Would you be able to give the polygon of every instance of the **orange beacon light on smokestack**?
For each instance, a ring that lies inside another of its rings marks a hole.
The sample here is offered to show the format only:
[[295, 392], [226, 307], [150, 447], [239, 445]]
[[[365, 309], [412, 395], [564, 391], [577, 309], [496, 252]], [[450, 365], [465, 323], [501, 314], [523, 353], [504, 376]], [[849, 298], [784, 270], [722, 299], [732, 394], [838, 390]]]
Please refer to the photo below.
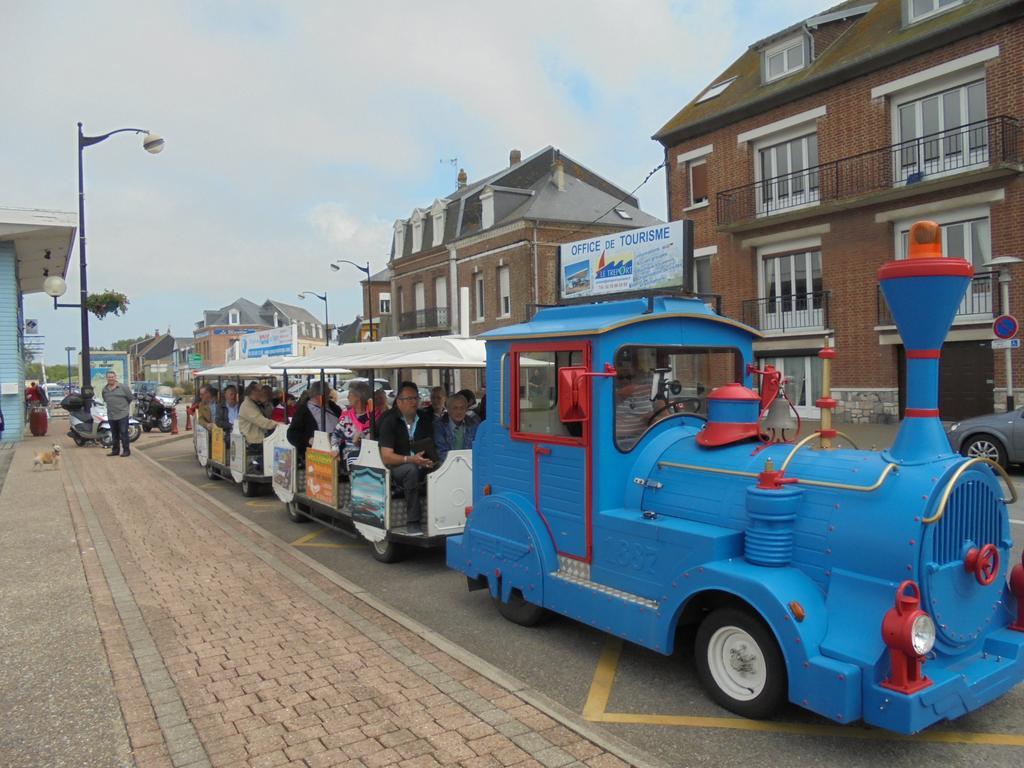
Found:
[[908, 260], [943, 258], [941, 239], [941, 228], [935, 221], [918, 221], [911, 227], [908, 238], [909, 244]]

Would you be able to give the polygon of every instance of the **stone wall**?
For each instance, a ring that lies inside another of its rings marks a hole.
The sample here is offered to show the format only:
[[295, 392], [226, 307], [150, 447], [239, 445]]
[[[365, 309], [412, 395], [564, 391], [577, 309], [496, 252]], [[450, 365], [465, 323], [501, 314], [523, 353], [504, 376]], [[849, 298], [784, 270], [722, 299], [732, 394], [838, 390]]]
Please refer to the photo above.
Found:
[[837, 402], [835, 417], [836, 423], [879, 424], [897, 424], [899, 412], [898, 393], [897, 388], [845, 389], [832, 388], [832, 396]]

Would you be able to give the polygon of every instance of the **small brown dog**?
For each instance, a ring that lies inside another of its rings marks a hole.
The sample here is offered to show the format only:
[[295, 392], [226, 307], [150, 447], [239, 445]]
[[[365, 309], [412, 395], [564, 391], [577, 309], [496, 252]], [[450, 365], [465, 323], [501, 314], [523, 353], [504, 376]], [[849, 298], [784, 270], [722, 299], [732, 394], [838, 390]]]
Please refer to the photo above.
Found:
[[51, 465], [55, 470], [59, 468], [61, 450], [59, 444], [53, 444], [52, 449], [48, 451], [43, 451], [35, 454], [33, 468], [34, 470], [44, 465]]

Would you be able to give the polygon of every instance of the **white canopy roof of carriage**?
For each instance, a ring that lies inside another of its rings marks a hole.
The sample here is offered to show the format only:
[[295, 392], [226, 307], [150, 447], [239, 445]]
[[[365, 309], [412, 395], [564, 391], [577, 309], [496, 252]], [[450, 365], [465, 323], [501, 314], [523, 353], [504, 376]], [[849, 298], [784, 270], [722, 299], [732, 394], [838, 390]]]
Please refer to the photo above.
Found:
[[[199, 371], [194, 375], [198, 377], [249, 378], [255, 378], [279, 376], [284, 372], [271, 364], [289, 359], [288, 355], [275, 357], [264, 357], [231, 361], [223, 365]], [[320, 368], [308, 369], [297, 366], [289, 369], [289, 373], [302, 374], [310, 374], [319, 373]], [[347, 370], [339, 369], [337, 373], [347, 373]]]
[[376, 342], [359, 342], [330, 347], [321, 347], [307, 355], [286, 358], [270, 365], [277, 370], [286, 369], [290, 372], [300, 369], [312, 369], [339, 372], [350, 370], [383, 370], [397, 368], [461, 368], [484, 368], [486, 364], [485, 345], [482, 340], [452, 336], [407, 338], [390, 337]]

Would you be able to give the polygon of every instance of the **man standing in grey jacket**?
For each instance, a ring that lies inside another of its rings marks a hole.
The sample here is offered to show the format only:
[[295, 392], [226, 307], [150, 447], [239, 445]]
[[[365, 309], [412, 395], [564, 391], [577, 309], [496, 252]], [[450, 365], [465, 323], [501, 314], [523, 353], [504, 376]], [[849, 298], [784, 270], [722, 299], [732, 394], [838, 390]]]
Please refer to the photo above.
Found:
[[106, 385], [102, 391], [103, 400], [107, 408], [108, 423], [110, 424], [113, 442], [109, 456], [130, 456], [130, 443], [128, 435], [128, 426], [131, 402], [134, 398], [132, 391], [126, 384], [118, 382], [115, 370], [109, 370], [106, 375]]

